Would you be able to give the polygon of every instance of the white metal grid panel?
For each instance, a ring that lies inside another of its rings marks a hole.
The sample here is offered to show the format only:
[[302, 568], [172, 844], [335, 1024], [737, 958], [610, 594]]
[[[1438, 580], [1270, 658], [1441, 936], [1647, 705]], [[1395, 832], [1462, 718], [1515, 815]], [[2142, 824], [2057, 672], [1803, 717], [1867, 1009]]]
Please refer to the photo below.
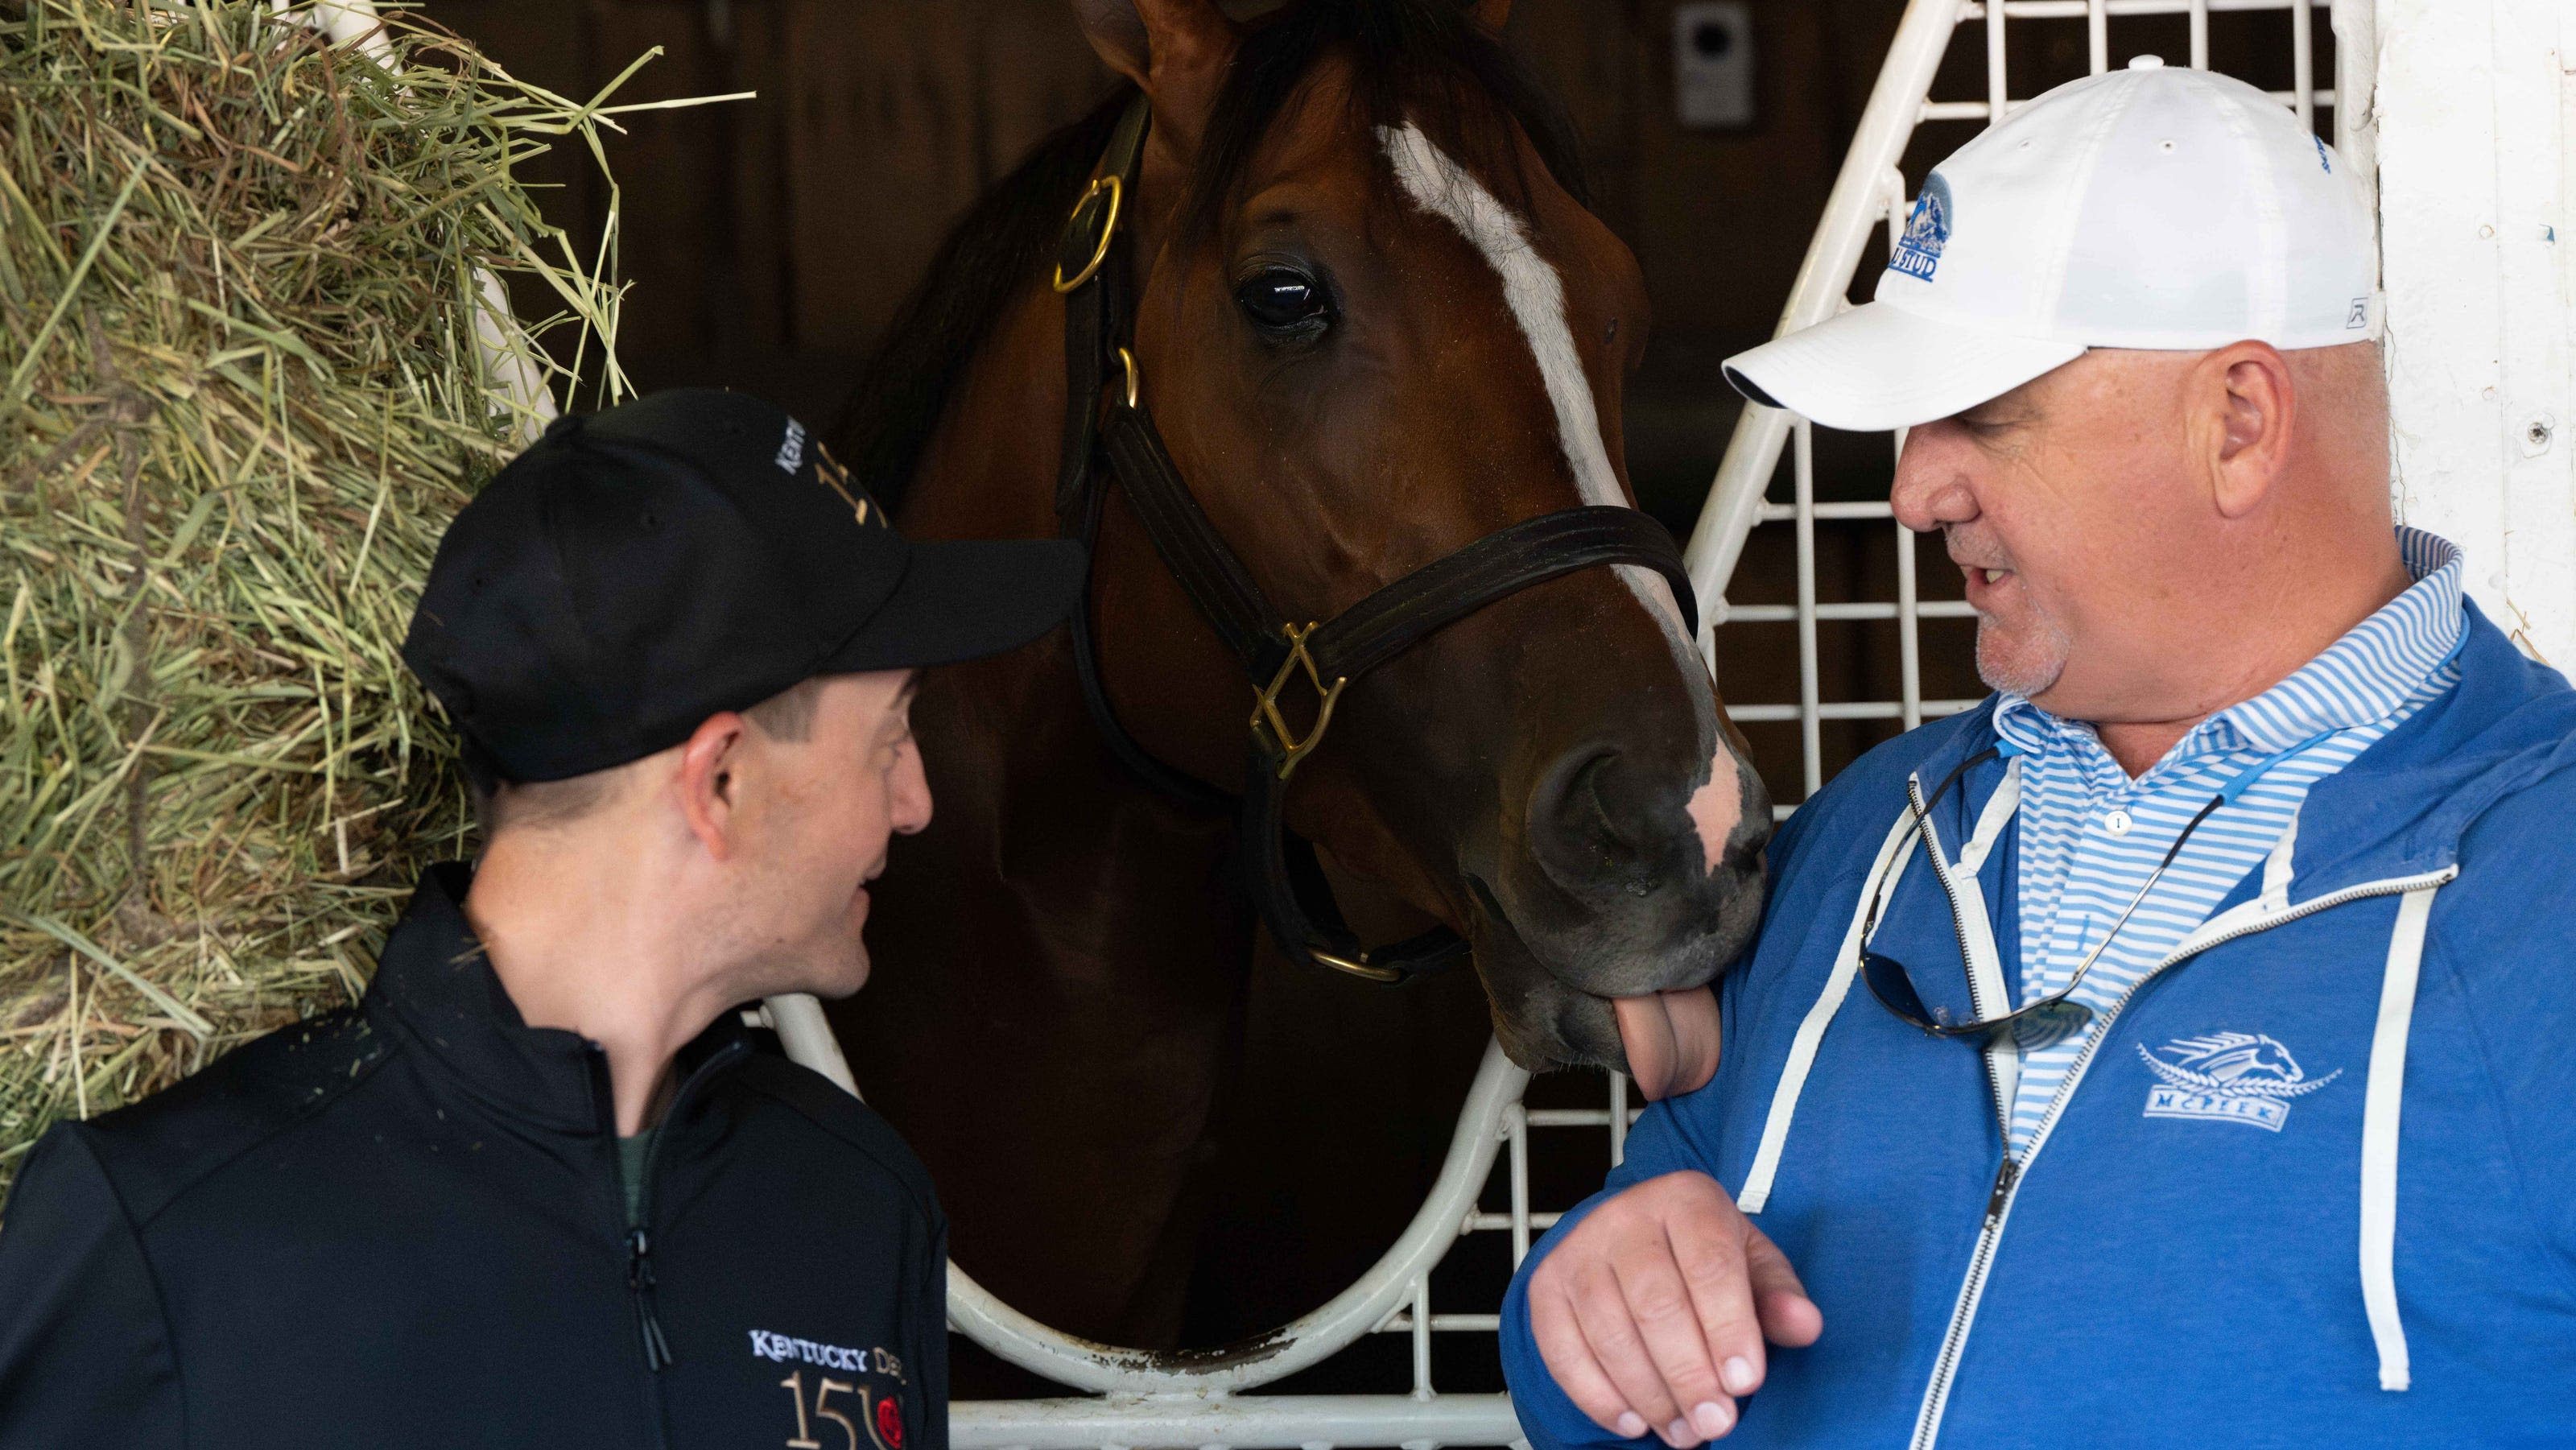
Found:
[[[1441, 1394], [1431, 1384], [1431, 1338], [1438, 1333], [1496, 1334], [1497, 1312], [1441, 1312], [1431, 1305], [1431, 1276], [1458, 1241], [1474, 1234], [1507, 1234], [1513, 1267], [1561, 1213], [1534, 1209], [1529, 1194], [1529, 1133], [1533, 1128], [1605, 1131], [1610, 1165], [1620, 1162], [1626, 1131], [1635, 1118], [1625, 1076], [1607, 1075], [1605, 1105], [1597, 1109], [1529, 1109], [1520, 1100], [1529, 1078], [1489, 1042], [1433, 1189], [1404, 1232], [1369, 1272], [1322, 1307], [1276, 1332], [1260, 1354], [1190, 1365], [1067, 1336], [1005, 1306], [952, 1262], [949, 1279], [951, 1327], [1010, 1362], [1086, 1394], [1076, 1399], [953, 1402], [950, 1437], [959, 1450], [1125, 1450], [1146, 1445], [1238, 1450], [1317, 1450], [1329, 1446], [1431, 1447], [1520, 1443], [1507, 1395]], [[1401, 1334], [1411, 1339], [1412, 1385], [1406, 1392], [1370, 1395], [1245, 1395], [1324, 1360], [1371, 1334]], [[855, 1093], [855, 1084], [818, 1003], [808, 996], [770, 998], [765, 1011], [790, 1055]], [[1504, 1160], [1505, 1204], [1489, 1210], [1482, 1200], [1498, 1156]]]

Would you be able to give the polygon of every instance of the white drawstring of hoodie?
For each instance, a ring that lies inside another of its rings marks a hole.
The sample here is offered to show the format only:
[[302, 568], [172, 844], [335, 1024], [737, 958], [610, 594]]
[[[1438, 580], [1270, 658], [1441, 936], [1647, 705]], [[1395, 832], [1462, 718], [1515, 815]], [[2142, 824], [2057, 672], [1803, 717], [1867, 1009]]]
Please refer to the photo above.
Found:
[[[2363, 1303], [2379, 1361], [2379, 1383], [2384, 1391], [2405, 1391], [2411, 1383], [2410, 1361], [2396, 1295], [2393, 1263], [2400, 1117], [2407, 1045], [2435, 881], [2404, 891], [2390, 940], [2368, 1064], [2361, 1140], [2359, 1266]], [[1800, 1096], [1827, 1029], [1843, 1004], [1858, 972], [1869, 923], [1881, 914], [1913, 858], [1919, 837], [1910, 807], [1898, 815], [1877, 854], [1826, 983], [1793, 1036], [1738, 1203], [1747, 1215], [1761, 1214], [1772, 1192]], [[1960, 876], [1971, 879], [2015, 814], [2019, 801], [2019, 760], [2014, 759], [1959, 856]], [[2285, 909], [2296, 820], [2269, 852], [2261, 896], [2248, 904], [2260, 919]], [[2167, 965], [2201, 949], [2215, 921], [2185, 939]]]

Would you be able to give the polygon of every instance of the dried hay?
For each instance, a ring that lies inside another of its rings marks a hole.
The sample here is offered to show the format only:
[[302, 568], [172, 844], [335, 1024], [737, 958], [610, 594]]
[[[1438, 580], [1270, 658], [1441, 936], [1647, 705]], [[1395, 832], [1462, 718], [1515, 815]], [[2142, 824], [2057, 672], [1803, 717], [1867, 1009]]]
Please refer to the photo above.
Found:
[[600, 397], [616, 397], [614, 254], [578, 259], [511, 172], [565, 135], [598, 147], [611, 110], [522, 84], [452, 35], [393, 16], [372, 59], [259, 0], [0, 0], [0, 690], [0, 1184], [49, 1122], [135, 1100], [264, 1030], [353, 999], [419, 864], [458, 850], [468, 822], [448, 748], [396, 652], [440, 529], [531, 422], [477, 352], [477, 268], [541, 277], [562, 310], [533, 326], [570, 365], [535, 362], [569, 389], [586, 368]]

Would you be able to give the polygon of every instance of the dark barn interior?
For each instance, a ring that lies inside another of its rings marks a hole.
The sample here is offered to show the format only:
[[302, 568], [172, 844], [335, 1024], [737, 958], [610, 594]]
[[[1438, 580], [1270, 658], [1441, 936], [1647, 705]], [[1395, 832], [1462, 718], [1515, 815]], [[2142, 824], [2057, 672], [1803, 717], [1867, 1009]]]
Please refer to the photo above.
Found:
[[[951, 223], [1039, 137], [1088, 111], [1110, 84], [1061, 0], [425, 0], [420, 14], [475, 41], [517, 75], [571, 96], [591, 94], [652, 46], [663, 50], [618, 100], [756, 91], [757, 99], [629, 117], [608, 154], [622, 189], [616, 260], [630, 284], [619, 347], [634, 386], [725, 385], [762, 393], [816, 423], [828, 423]], [[1771, 333], [1904, 6], [1901, 0], [1749, 0], [1744, 32], [1687, 31], [1672, 0], [1518, 0], [1506, 36], [1573, 117], [1589, 164], [1595, 209], [1637, 255], [1654, 309], [1653, 341], [1628, 393], [1626, 452], [1639, 502], [1686, 540], [1739, 408], [1717, 364]], [[1203, 1149], [1211, 1214], [1190, 1306], [1190, 1343], [1222, 1343], [1294, 1317], [1350, 1281], [1396, 1236], [1433, 1177], [1486, 1035], [1484, 1000], [1469, 975], [1394, 992], [1272, 964], [1256, 973], [1236, 1080]], [[1823, 624], [1819, 664], [1825, 699], [1892, 699], [1897, 689], [1897, 626], [1878, 621]], [[1818, 592], [1829, 599], [1894, 599], [1896, 557], [1886, 523], [1818, 523]], [[1788, 626], [1759, 623], [1721, 635], [1720, 691], [1736, 704], [1795, 701], [1799, 672]], [[2291, 82], [2280, 17], [2219, 13], [2209, 23], [2213, 65], [2271, 88]], [[1692, 124], [1681, 115], [1677, 63], [1742, 46], [1751, 69], [1750, 107], [1721, 125]], [[2010, 61], [2017, 97], [2085, 73], [2083, 20], [2022, 25]], [[1889, 440], [1817, 431], [1818, 498], [1884, 498]], [[558, 186], [551, 213], [585, 251], [597, 248], [609, 199], [586, 157], [543, 157], [530, 174]], [[1789, 603], [1796, 591], [1788, 530], [1757, 529], [1727, 594], [1734, 603]], [[1387, 1390], [1406, 1383], [1406, 1345], [1389, 1335], [1282, 1387]], [[1437, 1281], [1446, 1307], [1482, 1310], [1495, 1302], [1507, 1267], [1498, 1234], [1466, 1242]], [[1976, 697], [1967, 620], [1923, 624], [1923, 695]], [[1532, 1193], [1541, 1206], [1568, 1206], [1600, 1180], [1598, 1140], [1536, 1159]], [[1793, 721], [1746, 727], [1775, 799], [1798, 799], [1799, 729]], [[1448, 1335], [1434, 1373], [1442, 1389], [1500, 1389], [1489, 1337]], [[2113, 28], [2114, 64], [2134, 52], [2186, 53], [2182, 16], [2123, 19]], [[1047, 1392], [960, 1341], [960, 1397]], [[1827, 721], [1822, 737], [1826, 775], [1896, 730], [1893, 721]], [[1973, 135], [1974, 122], [1936, 122], [1919, 130], [1905, 170], [1911, 181]], [[1954, 46], [1935, 96], [1982, 97], [1982, 50]], [[1533, 1086], [1532, 1104], [1599, 1104], [1598, 1079], [1575, 1074]], [[1265, 1023], [1326, 1023], [1338, 1056], [1315, 1062]], [[1918, 552], [1925, 598], [1958, 597], [1957, 574], [1932, 541]], [[1865, 256], [1854, 293], [1865, 299], [1878, 262]], [[883, 971], [937, 971], [943, 963], [892, 962]], [[2320, 25], [2319, 74], [2332, 74]]]

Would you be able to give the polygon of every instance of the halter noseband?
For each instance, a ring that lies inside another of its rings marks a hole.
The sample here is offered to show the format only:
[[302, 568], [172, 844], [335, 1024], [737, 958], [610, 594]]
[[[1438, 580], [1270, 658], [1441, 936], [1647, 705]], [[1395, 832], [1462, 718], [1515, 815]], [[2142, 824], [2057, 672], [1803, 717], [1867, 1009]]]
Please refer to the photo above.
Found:
[[[1109, 481], [1118, 482], [1166, 569], [1244, 669], [1253, 689], [1246, 790], [1239, 801], [1154, 759], [1120, 724], [1100, 682], [1087, 587], [1070, 625], [1081, 690], [1096, 727], [1120, 762], [1160, 791], [1195, 804], [1237, 809], [1245, 884], [1264, 925], [1286, 955], [1379, 982], [1396, 984], [1454, 965], [1468, 954], [1467, 942], [1445, 926], [1382, 947], [1364, 947], [1342, 916], [1311, 845], [1286, 829], [1283, 804], [1290, 775], [1323, 740], [1344, 687], [1439, 629], [1534, 584], [1600, 565], [1622, 563], [1653, 567], [1669, 581], [1689, 631], [1696, 633], [1695, 599], [1684, 562], [1664, 527], [1632, 507], [1584, 506], [1538, 516], [1499, 529], [1378, 589], [1331, 619], [1296, 624], [1274, 608], [1184, 483], [1139, 395], [1137, 365], [1124, 336], [1133, 319], [1118, 222], [1145, 140], [1150, 103], [1139, 94], [1115, 127], [1094, 180], [1078, 200], [1059, 248], [1053, 286], [1066, 296], [1067, 411], [1056, 500], [1062, 532], [1093, 547]], [[1278, 706], [1301, 677], [1318, 702], [1313, 726], [1299, 738]], [[1114, 361], [1123, 373], [1121, 398], [1105, 406], [1101, 395]]]

